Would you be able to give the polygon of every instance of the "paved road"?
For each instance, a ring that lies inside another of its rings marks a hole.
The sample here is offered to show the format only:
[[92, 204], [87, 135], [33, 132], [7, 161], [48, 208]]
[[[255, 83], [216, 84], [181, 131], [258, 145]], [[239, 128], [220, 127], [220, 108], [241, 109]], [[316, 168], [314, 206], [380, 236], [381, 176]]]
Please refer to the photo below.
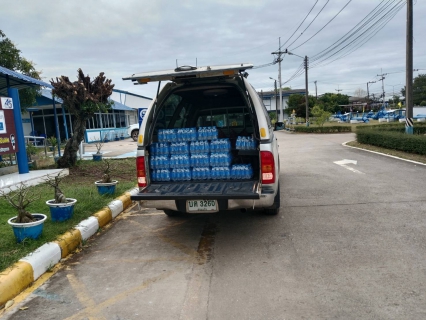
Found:
[[352, 134], [320, 135], [296, 135], [278, 132], [281, 157], [281, 213], [273, 218], [255, 213], [228, 212], [171, 219], [160, 212], [134, 208], [123, 215], [87, 245], [85, 249], [68, 260], [63, 268], [17, 306], [29, 309], [6, 313], [5, 319], [277, 319], [426, 319], [426, 167], [340, 146], [342, 142], [354, 139]]

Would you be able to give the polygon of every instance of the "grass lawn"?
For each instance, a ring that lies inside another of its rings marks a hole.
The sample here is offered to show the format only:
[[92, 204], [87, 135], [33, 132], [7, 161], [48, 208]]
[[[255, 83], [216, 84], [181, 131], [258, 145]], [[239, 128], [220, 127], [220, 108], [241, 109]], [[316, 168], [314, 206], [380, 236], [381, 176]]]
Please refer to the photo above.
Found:
[[[358, 126], [362, 126], [383, 125], [394, 125], [400, 122], [389, 122], [391, 123], [384, 122], [380, 122], [376, 120], [369, 119], [369, 123], [361, 123], [353, 124], [346, 122], [342, 122], [340, 123], [336, 121], [328, 122], [324, 123], [323, 127], [342, 126], [347, 127], [351, 127], [352, 132], [356, 132], [356, 127]], [[313, 122], [311, 124], [310, 122], [310, 127], [320, 127]], [[298, 126], [307, 126], [303, 123], [302, 123], [295, 125]]]
[[77, 167], [70, 169], [70, 175], [63, 178], [60, 187], [66, 197], [77, 199], [73, 217], [69, 220], [62, 222], [52, 222], [50, 219], [50, 213], [49, 208], [45, 203], [46, 201], [54, 198], [54, 191], [52, 187], [42, 184], [37, 186], [31, 187], [34, 191], [41, 195], [40, 199], [30, 205], [27, 210], [31, 213], [43, 213], [48, 217], [44, 224], [42, 236], [37, 240], [25, 240], [18, 244], [13, 234], [12, 227], [8, 225], [7, 220], [16, 215], [16, 211], [5, 199], [0, 199], [0, 272], [18, 260], [42, 245], [56, 239], [57, 236], [62, 234], [71, 229], [81, 221], [85, 219], [104, 207], [114, 199], [137, 185], [136, 172], [136, 163], [135, 159], [111, 159], [111, 167], [114, 168], [111, 173], [111, 179], [119, 181], [115, 195], [111, 195], [99, 196], [94, 181], [101, 180], [103, 173], [102, 169], [104, 165], [100, 162], [88, 161], [80, 161]]

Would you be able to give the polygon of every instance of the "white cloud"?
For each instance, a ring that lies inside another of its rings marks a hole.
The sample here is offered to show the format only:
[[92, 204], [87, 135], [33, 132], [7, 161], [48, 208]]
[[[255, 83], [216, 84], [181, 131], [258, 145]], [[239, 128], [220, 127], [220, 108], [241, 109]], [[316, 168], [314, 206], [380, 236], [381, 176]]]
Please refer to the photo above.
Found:
[[[273, 61], [271, 53], [278, 48], [278, 36], [284, 42], [288, 39], [313, 5], [314, 1], [246, 0], [186, 0], [182, 1], [150, 0], [102, 1], [86, 0], [62, 1], [46, 0], [38, 2], [27, 0], [16, 0], [2, 7], [2, 30], [14, 41], [25, 57], [35, 62], [47, 80], [63, 74], [73, 78], [79, 68], [93, 77], [103, 70], [112, 79], [118, 88], [149, 96], [155, 96], [156, 85], [138, 86], [120, 80], [124, 76], [137, 72], [174, 68], [177, 58], [180, 64], [195, 64], [196, 58], [199, 65], [250, 62], [258, 66]], [[404, 73], [394, 73], [405, 69], [405, 7], [380, 32], [360, 49], [345, 58], [324, 66], [309, 69], [310, 93], [315, 91], [313, 81], [317, 80], [319, 92], [334, 92], [338, 87], [351, 95], [357, 87], [375, 79], [378, 73], [389, 73], [385, 79], [386, 86], [404, 82]], [[300, 55], [313, 57], [339, 39], [374, 8], [380, 2], [368, 0], [358, 0], [350, 3], [342, 13], [317, 35], [294, 52]], [[418, 1], [414, 8], [415, 27], [414, 68], [426, 69], [426, 59], [422, 33], [426, 28], [424, 18], [426, 6], [424, 2]], [[289, 49], [296, 47], [320, 29], [346, 4], [348, 0], [330, 0], [324, 10], [300, 38]], [[277, 78], [277, 64], [269, 67], [250, 71], [250, 80], [257, 89], [272, 89], [274, 83], [268, 77]], [[296, 56], [286, 56], [282, 65], [282, 80], [287, 80], [303, 61]], [[325, 4], [327, 0], [320, 0], [302, 27], [288, 43], [295, 39]], [[304, 86], [304, 77], [302, 76], [286, 84], [295, 88]], [[372, 84], [373, 89], [380, 89], [380, 84]]]

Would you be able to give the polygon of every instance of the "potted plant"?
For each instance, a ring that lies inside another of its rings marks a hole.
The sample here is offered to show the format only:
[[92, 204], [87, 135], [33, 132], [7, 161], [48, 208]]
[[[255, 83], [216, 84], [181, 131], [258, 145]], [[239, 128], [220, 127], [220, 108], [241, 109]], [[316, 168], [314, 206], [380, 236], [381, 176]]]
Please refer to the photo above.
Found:
[[46, 139], [50, 145], [49, 149], [52, 151], [53, 158], [54, 158], [56, 162], [57, 159], [56, 154], [58, 143], [57, 138], [53, 136], [50, 137]]
[[93, 159], [93, 161], [102, 161], [102, 155], [101, 150], [105, 142], [105, 139], [98, 141], [94, 142], [97, 151], [96, 153], [92, 155]]
[[45, 180], [47, 185], [51, 186], [54, 190], [54, 199], [49, 200], [45, 202], [50, 208], [51, 217], [52, 221], [63, 221], [67, 220], [71, 218], [74, 212], [74, 207], [77, 201], [76, 199], [70, 198], [66, 198], [64, 194], [59, 187], [59, 185], [62, 179], [60, 171], [55, 177], [49, 177]]
[[10, 188], [4, 189], [0, 189], [0, 197], [6, 200], [11, 206], [17, 210], [17, 215], [9, 219], [8, 223], [12, 228], [17, 242], [20, 243], [26, 238], [35, 239], [39, 238], [42, 233], [44, 222], [48, 216], [40, 213], [34, 213], [32, 214], [27, 211], [27, 207], [33, 202], [39, 199], [41, 195], [36, 193], [34, 188], [29, 187], [23, 183], [21, 183], [14, 189]]
[[113, 194], [115, 193], [116, 185], [118, 182], [117, 180], [112, 180], [110, 175], [111, 171], [111, 165], [110, 160], [103, 160], [104, 168], [102, 172], [103, 172], [102, 180], [96, 181], [95, 184], [97, 186], [98, 192], [100, 195], [109, 194]]
[[39, 149], [31, 142], [27, 142], [26, 146], [26, 150], [28, 159], [29, 167], [31, 168], [33, 165], [34, 161], [33, 157], [37, 155], [39, 151]]

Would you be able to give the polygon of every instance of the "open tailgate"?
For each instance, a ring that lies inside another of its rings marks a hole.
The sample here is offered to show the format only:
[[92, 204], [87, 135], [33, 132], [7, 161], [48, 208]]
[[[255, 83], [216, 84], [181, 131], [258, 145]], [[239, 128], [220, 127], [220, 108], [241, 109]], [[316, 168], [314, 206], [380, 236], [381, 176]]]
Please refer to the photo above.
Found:
[[169, 183], [155, 183], [150, 185], [141, 191], [136, 195], [131, 195], [131, 200], [186, 200], [184, 199], [199, 200], [240, 199], [260, 199], [259, 181], [216, 181], [214, 182], [191, 182]]

